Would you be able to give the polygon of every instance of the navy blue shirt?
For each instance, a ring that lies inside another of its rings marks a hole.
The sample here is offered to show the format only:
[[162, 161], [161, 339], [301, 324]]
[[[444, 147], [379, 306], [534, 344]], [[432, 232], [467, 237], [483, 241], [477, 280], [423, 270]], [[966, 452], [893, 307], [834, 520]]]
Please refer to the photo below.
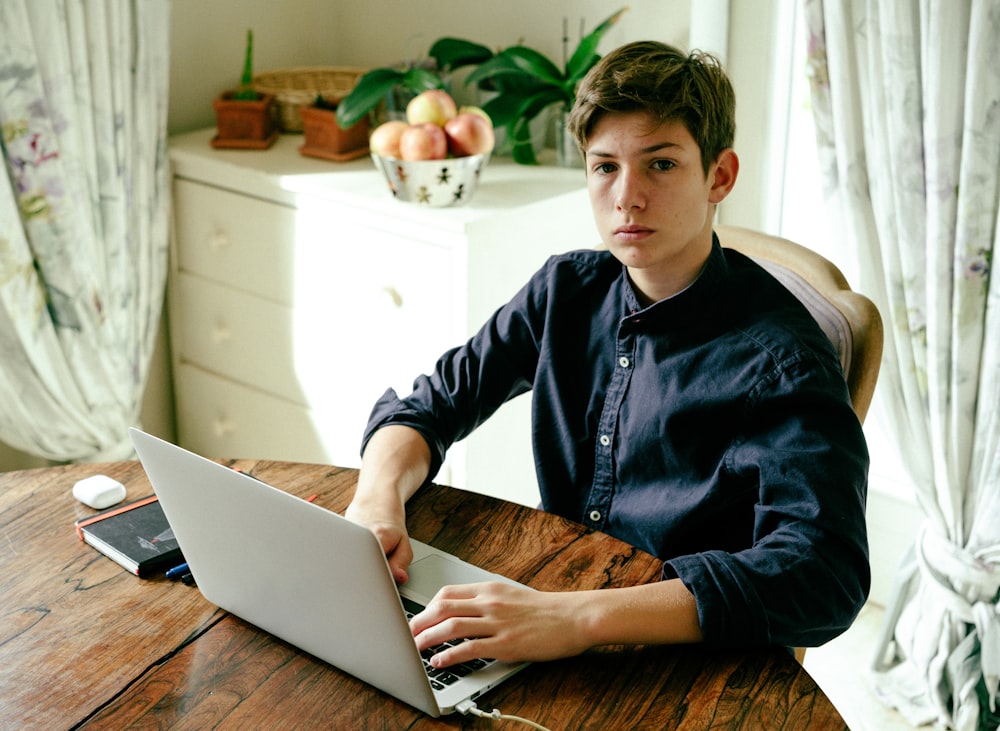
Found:
[[664, 560], [664, 577], [679, 577], [694, 595], [705, 642], [730, 646], [816, 646], [848, 628], [867, 597], [870, 580], [865, 515], [868, 453], [836, 353], [826, 336], [798, 300], [760, 266], [738, 252], [721, 248], [717, 240], [697, 281], [673, 297], [642, 308], [623, 266], [606, 251], [577, 251], [551, 258], [507, 305], [501, 308], [468, 343], [443, 355], [430, 375], [417, 377], [412, 394], [402, 399], [391, 389], [376, 403], [364, 439], [389, 422], [419, 429], [431, 447], [433, 476], [451, 444], [469, 434], [508, 399], [532, 389], [532, 437], [543, 508], [617, 537]]

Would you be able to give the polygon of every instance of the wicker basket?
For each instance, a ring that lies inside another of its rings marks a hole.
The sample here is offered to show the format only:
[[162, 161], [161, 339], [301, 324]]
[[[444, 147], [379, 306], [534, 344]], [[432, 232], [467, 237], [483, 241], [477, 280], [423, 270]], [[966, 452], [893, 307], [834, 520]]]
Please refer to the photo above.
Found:
[[301, 132], [304, 126], [297, 107], [312, 104], [319, 94], [329, 101], [338, 101], [347, 95], [352, 91], [365, 70], [351, 67], [305, 67], [301, 68], [282, 69], [261, 73], [254, 76], [254, 89], [259, 92], [272, 94], [276, 97], [277, 122], [283, 132]]

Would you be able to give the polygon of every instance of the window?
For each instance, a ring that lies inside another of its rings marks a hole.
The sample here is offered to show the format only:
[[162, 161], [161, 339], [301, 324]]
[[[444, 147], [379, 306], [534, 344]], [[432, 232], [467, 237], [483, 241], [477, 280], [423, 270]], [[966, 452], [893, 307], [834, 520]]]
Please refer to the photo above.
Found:
[[[776, 92], [773, 104], [785, 114], [775, 114], [774, 135], [784, 143], [772, 145], [772, 169], [781, 170], [779, 190], [775, 191], [770, 218], [777, 221], [777, 234], [808, 246], [836, 264], [855, 288], [858, 281], [855, 259], [839, 239], [824, 198], [812, 111], [811, 92], [806, 72], [807, 34], [799, 3], [787, 2], [780, 5], [778, 27], [787, 30], [791, 41], [786, 44], [784, 64], [779, 56], [775, 58], [775, 89], [787, 88], [786, 99]], [[877, 388], [873, 405], [865, 424], [865, 431], [872, 459], [870, 482], [873, 489], [909, 502], [915, 502], [915, 493], [881, 413]]]

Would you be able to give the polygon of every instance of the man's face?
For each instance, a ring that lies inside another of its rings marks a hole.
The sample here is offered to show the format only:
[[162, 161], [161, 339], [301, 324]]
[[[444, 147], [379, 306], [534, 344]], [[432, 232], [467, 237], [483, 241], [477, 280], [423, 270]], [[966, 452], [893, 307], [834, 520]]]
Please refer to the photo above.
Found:
[[589, 192], [596, 223], [603, 242], [628, 269], [631, 278], [641, 297], [653, 302], [680, 291], [696, 278], [711, 250], [711, 228], [715, 205], [727, 195], [735, 179], [737, 163], [731, 149], [722, 153], [706, 174], [702, 166], [701, 151], [686, 127], [681, 122], [668, 122], [660, 125], [646, 112], [607, 114], [598, 120], [589, 138], [585, 156]]

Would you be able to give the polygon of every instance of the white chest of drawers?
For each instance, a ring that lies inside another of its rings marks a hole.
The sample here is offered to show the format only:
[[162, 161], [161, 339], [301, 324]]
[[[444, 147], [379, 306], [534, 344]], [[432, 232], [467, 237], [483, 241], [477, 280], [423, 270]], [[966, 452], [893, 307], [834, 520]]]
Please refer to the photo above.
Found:
[[[361, 436], [373, 403], [390, 385], [405, 396], [417, 374], [429, 372], [439, 355], [471, 336], [494, 310], [508, 300], [549, 255], [597, 243], [582, 171], [546, 166], [528, 168], [499, 158], [491, 161], [469, 206], [435, 209], [395, 201], [369, 159], [337, 164], [303, 157], [296, 152], [302, 137], [285, 135], [269, 151], [215, 150], [208, 145], [213, 129], [172, 138], [174, 226], [168, 303], [179, 442], [184, 446], [210, 456], [270, 458], [358, 466]], [[485, 426], [453, 448], [438, 481], [532, 505], [538, 500], [530, 442], [528, 397], [520, 397], [500, 410]]]

